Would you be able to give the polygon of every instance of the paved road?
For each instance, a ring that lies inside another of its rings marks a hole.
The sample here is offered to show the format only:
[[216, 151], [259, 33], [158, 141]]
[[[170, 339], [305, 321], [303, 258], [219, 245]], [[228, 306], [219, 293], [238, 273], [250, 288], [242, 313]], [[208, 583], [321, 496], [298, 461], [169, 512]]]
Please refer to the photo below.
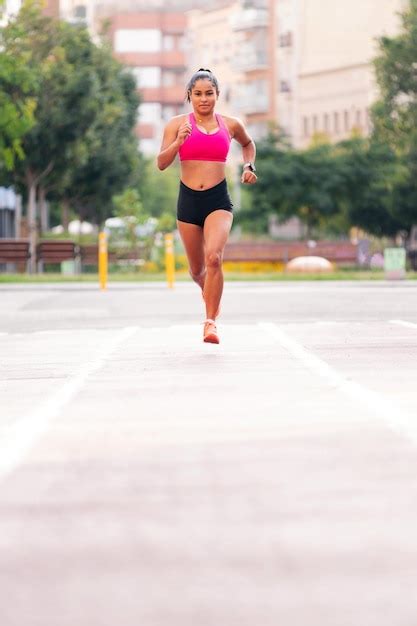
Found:
[[417, 573], [417, 300], [415, 283], [330, 283], [248, 284], [227, 284], [220, 327], [221, 346], [202, 344], [202, 302], [192, 284], [180, 284], [171, 292], [162, 285], [114, 285], [104, 294], [91, 285], [0, 286], [0, 626], [356, 626], [415, 626], [417, 619], [415, 588]]

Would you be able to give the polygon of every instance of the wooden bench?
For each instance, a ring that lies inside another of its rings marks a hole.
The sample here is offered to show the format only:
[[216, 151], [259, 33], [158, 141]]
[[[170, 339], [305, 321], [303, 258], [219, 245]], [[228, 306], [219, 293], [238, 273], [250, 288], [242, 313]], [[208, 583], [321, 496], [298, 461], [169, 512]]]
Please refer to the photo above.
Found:
[[357, 263], [357, 246], [349, 242], [317, 241], [313, 247], [306, 242], [290, 241], [288, 242], [230, 242], [226, 245], [224, 253], [224, 261], [229, 262], [277, 262], [286, 263], [292, 259], [301, 256], [321, 256], [331, 261], [339, 264], [352, 265]]
[[36, 256], [38, 267], [38, 269], [42, 270], [45, 264], [59, 264], [64, 261], [71, 260], [76, 260], [78, 255], [78, 246], [72, 240], [52, 240], [48, 241], [43, 241], [37, 244], [36, 251]]
[[6, 264], [13, 263], [20, 269], [23, 271], [27, 268], [27, 264], [30, 257], [30, 245], [28, 240], [22, 239], [0, 239], [0, 264]]
[[[98, 244], [84, 244], [79, 247], [80, 258], [81, 262], [81, 266], [98, 266]], [[112, 263], [116, 262], [117, 258], [115, 253], [109, 250], [108, 255], [108, 262]]]

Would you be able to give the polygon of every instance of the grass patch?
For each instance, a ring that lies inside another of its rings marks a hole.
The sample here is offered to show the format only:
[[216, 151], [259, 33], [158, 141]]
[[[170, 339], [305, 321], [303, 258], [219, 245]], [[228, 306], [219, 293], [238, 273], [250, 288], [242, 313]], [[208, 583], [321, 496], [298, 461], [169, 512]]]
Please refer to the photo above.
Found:
[[[325, 273], [303, 273], [291, 274], [283, 272], [237, 272], [225, 271], [225, 279], [229, 281], [281, 281], [285, 282], [308, 281], [340, 281], [347, 280], [351, 281], [372, 280], [385, 280], [384, 272], [380, 270], [353, 270], [338, 270], [329, 274]], [[76, 275], [65, 275], [57, 273], [47, 273], [31, 275], [27, 274], [0, 274], [0, 283], [30, 283], [36, 284], [49, 283], [98, 283], [98, 275], [91, 273]], [[166, 282], [166, 273], [147, 273], [143, 272], [127, 273], [109, 273], [108, 283], [117, 282], [150, 282], [155, 281]], [[176, 272], [176, 281], [182, 282], [191, 280], [187, 271]], [[407, 272], [406, 280], [417, 280], [417, 272]]]

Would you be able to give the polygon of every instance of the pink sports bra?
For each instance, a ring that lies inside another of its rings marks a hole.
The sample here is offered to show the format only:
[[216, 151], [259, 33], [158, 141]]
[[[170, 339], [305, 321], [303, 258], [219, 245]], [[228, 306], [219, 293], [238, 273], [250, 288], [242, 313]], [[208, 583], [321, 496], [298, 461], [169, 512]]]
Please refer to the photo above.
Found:
[[216, 119], [219, 127], [217, 131], [211, 134], [207, 134], [198, 129], [194, 115], [192, 112], [189, 116], [192, 128], [192, 132], [183, 144], [179, 147], [179, 157], [181, 161], [190, 160], [213, 161], [226, 162], [231, 140], [228, 130], [221, 116], [215, 113]]

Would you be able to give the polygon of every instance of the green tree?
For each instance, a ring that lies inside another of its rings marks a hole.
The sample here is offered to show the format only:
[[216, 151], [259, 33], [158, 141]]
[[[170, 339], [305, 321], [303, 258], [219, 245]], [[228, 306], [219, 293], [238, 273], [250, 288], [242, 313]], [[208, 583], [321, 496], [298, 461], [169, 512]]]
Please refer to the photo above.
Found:
[[269, 215], [274, 214], [278, 216], [280, 222], [284, 222], [291, 217], [296, 216], [306, 224], [308, 236], [313, 236], [316, 230], [321, 227], [325, 221], [335, 216], [339, 210], [339, 199], [342, 189], [342, 176], [334, 147], [327, 143], [320, 142], [303, 151], [292, 149], [282, 135], [273, 131], [258, 147], [257, 163], [260, 176], [257, 184], [250, 189], [252, 197], [250, 207], [242, 212], [240, 219], [244, 226], [252, 222], [252, 233], [254, 222], [266, 229]]
[[134, 248], [138, 241], [137, 230], [139, 225], [144, 225], [149, 216], [145, 212], [138, 192], [136, 189], [128, 188], [122, 193], [113, 197], [113, 202], [115, 209], [115, 215], [123, 220], [129, 243]]
[[379, 144], [385, 143], [398, 160], [392, 180], [391, 201], [387, 208], [390, 221], [402, 229], [409, 230], [413, 224], [417, 222], [417, 81], [416, 77], [417, 57], [417, 0], [410, 0], [408, 8], [401, 14], [402, 29], [398, 35], [391, 37], [385, 36], [379, 39], [380, 52], [375, 61], [375, 67], [380, 96], [372, 111], [374, 130], [373, 134], [375, 141]]
[[172, 215], [175, 220], [178, 190], [180, 174], [178, 164], [174, 164], [169, 168], [162, 172], [157, 169], [155, 165], [155, 159], [144, 159], [143, 166], [144, 175], [141, 181], [141, 193], [146, 210], [152, 216], [158, 218], [165, 213]]
[[100, 220], [110, 209], [112, 196], [125, 186], [137, 162], [137, 143], [132, 133], [138, 103], [133, 78], [113, 59], [109, 48], [94, 44], [85, 28], [46, 18], [40, 12], [40, 1], [26, 0], [18, 16], [4, 29], [4, 46], [9, 54], [30, 54], [28, 66], [36, 80], [32, 96], [36, 101], [36, 122], [31, 131], [25, 135], [23, 143], [25, 158], [15, 166], [14, 176], [26, 189], [28, 204], [28, 220], [32, 249], [36, 241], [36, 197], [39, 190], [40, 196], [62, 201], [67, 207], [72, 200], [84, 218], [97, 213]]
[[0, 29], [0, 166], [9, 170], [13, 168], [16, 158], [23, 159], [22, 139], [34, 124], [34, 111], [36, 103], [30, 94], [34, 86], [34, 78], [28, 66], [28, 61], [30, 57], [30, 52], [25, 52], [18, 54], [9, 54], [4, 45], [4, 29]]
[[341, 212], [345, 212], [349, 224], [357, 226], [368, 232], [377, 236], [394, 236], [402, 227], [402, 221], [396, 213], [396, 205], [398, 201], [398, 194], [405, 172], [400, 161], [395, 153], [387, 143], [377, 142], [375, 138], [354, 138], [338, 144], [337, 151], [343, 182], [343, 190], [339, 197], [340, 201], [339, 205]]
[[79, 216], [81, 220], [87, 219], [100, 224], [113, 213], [112, 197], [127, 188], [139, 185], [141, 174], [141, 162], [134, 130], [139, 102], [134, 77], [112, 57], [111, 51], [106, 45], [94, 48], [90, 72], [96, 72], [99, 86], [97, 97], [97, 111], [94, 121], [78, 145], [79, 155], [75, 153], [71, 163], [66, 162], [65, 176], [56, 176], [49, 192], [50, 196], [61, 202], [64, 207], [71, 207]]
[[[36, 243], [36, 197], [39, 186], [45, 184], [45, 179], [64, 158], [71, 158], [78, 147], [80, 140], [92, 124], [97, 106], [97, 94], [99, 86], [95, 76], [89, 72], [85, 62], [93, 47], [86, 30], [42, 16], [40, 2], [33, 0], [27, 0], [18, 14], [3, 30], [3, 41], [4, 51], [10, 56], [26, 55], [27, 59], [27, 66], [33, 77], [33, 88], [31, 95], [36, 102], [36, 112], [35, 123], [30, 131], [24, 137], [22, 143], [24, 158], [15, 164], [14, 175], [18, 183], [26, 187], [26, 193], [28, 204], [28, 226], [33, 254]], [[34, 257], [32, 253], [32, 270], [34, 270]]]

